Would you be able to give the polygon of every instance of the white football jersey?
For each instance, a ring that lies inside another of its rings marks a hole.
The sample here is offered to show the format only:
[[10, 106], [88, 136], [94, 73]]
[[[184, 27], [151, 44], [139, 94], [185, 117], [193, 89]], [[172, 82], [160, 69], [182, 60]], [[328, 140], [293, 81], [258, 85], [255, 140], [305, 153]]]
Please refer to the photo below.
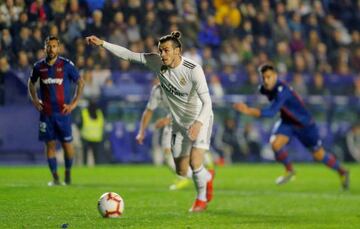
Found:
[[[160, 56], [156, 54], [142, 54], [142, 62], [152, 70], [155, 72], [159, 79], [161, 87], [166, 95], [169, 105], [170, 110], [174, 120], [183, 127], [189, 127], [198, 117], [203, 105], [199, 97], [202, 94], [209, 93], [209, 91], [203, 70], [200, 65], [197, 64], [188, 58], [182, 57], [181, 63], [176, 68], [169, 68], [163, 65]], [[212, 111], [208, 114], [211, 115]]]
[[204, 73], [201, 66], [189, 59], [181, 56], [181, 62], [176, 68], [171, 68], [164, 66], [159, 55], [155, 53], [135, 53], [123, 47], [106, 42], [102, 46], [114, 54], [125, 60], [139, 62], [144, 64], [158, 76], [162, 90], [166, 96], [171, 114], [174, 121], [182, 127], [187, 128], [196, 120], [204, 123], [209, 117], [213, 115], [211, 101], [207, 84]]

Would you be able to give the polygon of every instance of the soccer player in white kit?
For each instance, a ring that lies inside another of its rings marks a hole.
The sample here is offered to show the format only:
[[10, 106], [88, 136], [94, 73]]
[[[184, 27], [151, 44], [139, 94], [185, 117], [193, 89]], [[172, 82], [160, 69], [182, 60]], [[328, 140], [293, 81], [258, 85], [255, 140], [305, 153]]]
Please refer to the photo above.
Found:
[[[143, 112], [140, 123], [140, 127], [137, 135], [136, 140], [138, 144], [143, 144], [145, 137], [145, 133], [153, 115], [154, 110], [160, 107], [169, 113], [169, 108], [168, 103], [166, 97], [163, 92], [158, 81], [152, 88], [148, 102], [144, 111]], [[160, 118], [156, 121], [155, 127], [159, 129], [163, 128], [161, 140], [161, 147], [164, 154], [165, 163], [172, 171], [176, 173], [176, 169], [171, 151], [172, 122], [171, 115], [170, 113], [164, 117]], [[177, 180], [168, 188], [171, 190], [177, 190], [185, 188], [190, 185], [192, 180], [193, 172], [189, 166], [186, 177], [178, 176]], [[204, 165], [209, 172], [215, 174], [214, 163], [210, 152], [206, 151], [204, 155]]]
[[[154, 112], [158, 107], [162, 107], [164, 109], [169, 113], [169, 108], [168, 103], [166, 97], [163, 92], [159, 83], [158, 83], [152, 88], [148, 102], [142, 116], [140, 123], [140, 127], [137, 135], [136, 140], [138, 144], [143, 144], [144, 139], [146, 130], [150, 122]], [[164, 154], [165, 162], [168, 167], [173, 171], [176, 172], [176, 168], [174, 162], [173, 156], [171, 154], [171, 146], [172, 126], [171, 113], [165, 117], [158, 119], [155, 126], [157, 128], [163, 128], [163, 131], [161, 141], [161, 147]], [[184, 188], [190, 184], [190, 179], [193, 173], [189, 166], [189, 168], [186, 177], [179, 176], [178, 180], [170, 186], [170, 190], [175, 190], [179, 189]]]
[[208, 88], [203, 70], [201, 66], [189, 59], [181, 56], [182, 45], [179, 39], [181, 35], [178, 31], [161, 37], [158, 44], [159, 54], [153, 53], [135, 53], [123, 47], [106, 42], [95, 36], [86, 37], [87, 43], [103, 47], [122, 59], [141, 63], [145, 65], [156, 74], [160, 81], [161, 87], [167, 99], [172, 117], [173, 125], [171, 144], [171, 148], [175, 162], [177, 174], [185, 177], [189, 166], [193, 169], [193, 178], [197, 192], [197, 196], [195, 201], [190, 209], [191, 212], [197, 212], [204, 211], [207, 207], [207, 203], [212, 200], [213, 190], [213, 174], [208, 171], [203, 165], [204, 152], [209, 149], [213, 122], [213, 117], [212, 104]]
[[[144, 111], [141, 118], [139, 131], [136, 137], [137, 144], [143, 144], [145, 136], [145, 132], [150, 122], [153, 115], [154, 110], [160, 107], [164, 109], [167, 112], [169, 112], [168, 104], [164, 95], [163, 94], [160, 84], [156, 83], [152, 88], [148, 102]], [[159, 123], [156, 124], [156, 128], [165, 128], [162, 135], [161, 146], [165, 154], [165, 159], [166, 163], [170, 168], [175, 169], [174, 161], [171, 155], [171, 144], [170, 146], [171, 138], [171, 118], [169, 114], [167, 116], [158, 120]]]

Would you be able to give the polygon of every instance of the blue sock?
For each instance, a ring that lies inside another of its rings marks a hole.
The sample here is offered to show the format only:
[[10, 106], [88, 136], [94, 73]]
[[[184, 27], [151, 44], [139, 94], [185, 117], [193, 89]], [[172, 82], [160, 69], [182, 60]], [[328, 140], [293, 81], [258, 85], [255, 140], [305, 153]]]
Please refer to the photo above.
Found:
[[334, 155], [327, 153], [326, 153], [321, 161], [324, 164], [328, 167], [334, 170], [338, 171], [339, 174], [343, 175], [346, 171], [340, 164], [338, 160], [336, 159]]
[[59, 178], [57, 172], [57, 162], [56, 157], [52, 157], [54, 158], [48, 158], [48, 164], [51, 172], [54, 179], [54, 180], [58, 180]]
[[286, 171], [293, 171], [293, 167], [291, 162], [288, 156], [288, 152], [286, 150], [282, 149], [280, 150], [275, 152], [275, 156], [276, 160], [284, 165], [286, 169]]
[[65, 170], [70, 170], [72, 166], [73, 162], [73, 158], [65, 158]]
[[73, 158], [66, 158], [65, 156], [65, 182], [67, 185], [71, 184], [71, 169], [73, 162]]

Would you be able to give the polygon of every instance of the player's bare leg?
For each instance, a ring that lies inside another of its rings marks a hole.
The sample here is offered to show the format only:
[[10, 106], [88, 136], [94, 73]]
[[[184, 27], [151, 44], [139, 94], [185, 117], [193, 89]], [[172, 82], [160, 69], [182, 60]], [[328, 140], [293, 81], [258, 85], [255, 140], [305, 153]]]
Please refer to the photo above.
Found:
[[57, 172], [57, 168], [56, 151], [56, 141], [49, 141], [47, 142], [46, 143], [46, 152], [48, 163], [52, 176], [53, 180], [49, 182], [48, 181], [48, 186], [60, 185], [59, 177]]
[[343, 189], [346, 190], [350, 189], [349, 188], [349, 171], [344, 168], [335, 157], [334, 155], [326, 153], [323, 147], [320, 147], [320, 148], [316, 150], [313, 152], [313, 156], [315, 160], [321, 162], [331, 169], [337, 171], [340, 177], [341, 184]]
[[65, 183], [66, 185], [70, 185], [71, 183], [71, 169], [73, 162], [74, 153], [75, 153], [73, 145], [71, 142], [62, 142], [62, 146], [64, 150], [65, 171]]
[[[185, 176], [179, 175], [177, 177], [173, 184], [170, 185], [169, 189], [172, 190], [179, 190], [187, 187], [191, 184], [192, 172], [192, 171], [188, 163], [188, 168]], [[175, 166], [175, 162], [173, 157], [171, 153], [171, 149], [170, 148], [166, 148], [165, 150], [164, 148], [165, 158], [165, 162], [169, 168], [176, 172]]]
[[186, 177], [188, 173], [189, 164], [190, 160], [190, 156], [181, 156], [177, 158], [174, 158], [175, 163], [176, 167], [176, 173], [180, 176]]
[[190, 155], [190, 165], [193, 171], [193, 178], [197, 191], [197, 197], [193, 205], [190, 210], [192, 212], [200, 212], [205, 210], [208, 202], [212, 201], [213, 191], [213, 177], [211, 173], [204, 167], [203, 163], [205, 150], [203, 149], [192, 147]]
[[[178, 179], [168, 188], [171, 190], [178, 190], [183, 189], [187, 187], [191, 184], [191, 180], [193, 176], [193, 172], [190, 166], [189, 167], [186, 176], [178, 176]], [[203, 163], [206, 169], [211, 173], [214, 178], [215, 174], [215, 167], [214, 160], [210, 151], [206, 151], [204, 154], [204, 163]], [[174, 160], [170, 152], [171, 159], [173, 162], [174, 164]], [[167, 153], [166, 155], [165, 153], [165, 159], [166, 157]], [[175, 172], [175, 167], [174, 170]]]
[[284, 175], [280, 176], [276, 179], [275, 183], [279, 185], [285, 184], [295, 179], [295, 172], [293, 168], [292, 164], [288, 157], [288, 152], [283, 148], [288, 144], [289, 140], [289, 137], [282, 135], [279, 134], [272, 137], [271, 142], [272, 148], [275, 153], [275, 156], [276, 160], [284, 165], [286, 170]]

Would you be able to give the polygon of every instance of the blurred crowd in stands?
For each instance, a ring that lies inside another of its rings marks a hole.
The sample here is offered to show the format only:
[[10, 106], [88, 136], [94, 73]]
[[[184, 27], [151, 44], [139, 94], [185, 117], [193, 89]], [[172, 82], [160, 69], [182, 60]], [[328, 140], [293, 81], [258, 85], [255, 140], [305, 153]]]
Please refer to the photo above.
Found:
[[[283, 78], [288, 81], [303, 95], [309, 94], [324, 95], [332, 94], [354, 96], [360, 96], [360, 1], [354, 0], [281, 0], [102, 0], [2, 0], [0, 7], [0, 70], [2, 74], [0, 81], [3, 89], [4, 73], [10, 71], [22, 82], [26, 82], [34, 62], [44, 56], [43, 47], [43, 39], [49, 35], [58, 36], [62, 41], [61, 54], [73, 61], [87, 79], [90, 94], [99, 95], [99, 87], [120, 81], [114, 78], [114, 72], [128, 73], [144, 69], [140, 66], [122, 61], [108, 53], [103, 49], [93, 49], [84, 43], [84, 37], [92, 33], [110, 42], [124, 46], [136, 52], [157, 52], [157, 38], [174, 30], [179, 30], [183, 33], [184, 55], [193, 59], [204, 67], [213, 94], [221, 96], [225, 94], [252, 94], [256, 89], [258, 82], [256, 67], [263, 62], [273, 62]], [[93, 83], [91, 78], [98, 76], [92, 72], [98, 72], [105, 77]], [[338, 82], [346, 82], [344, 86], [339, 88]]]

